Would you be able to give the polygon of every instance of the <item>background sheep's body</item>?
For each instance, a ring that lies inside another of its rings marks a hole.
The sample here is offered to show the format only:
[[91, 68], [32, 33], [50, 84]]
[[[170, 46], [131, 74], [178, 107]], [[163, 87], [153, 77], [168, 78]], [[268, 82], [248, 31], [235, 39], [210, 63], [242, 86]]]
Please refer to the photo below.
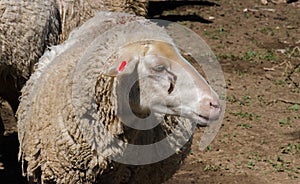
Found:
[[18, 98], [20, 95], [20, 90], [33, 71], [33, 67], [48, 46], [58, 43], [58, 36], [60, 32], [59, 14], [54, 0], [46, 1], [9, 1], [5, 0], [0, 2], [0, 85], [0, 97], [2, 97], [9, 102], [13, 109], [16, 110], [18, 105]]
[[[158, 39], [170, 42], [171, 40], [162, 29], [144, 19], [126, 14], [100, 13], [74, 32], [66, 42], [60, 46], [54, 47], [42, 57], [37, 70], [30, 79], [24, 89], [20, 106], [18, 110], [18, 123], [20, 146], [20, 158], [23, 163], [24, 171], [32, 182], [45, 182], [70, 183], [83, 182], [88, 183], [96, 181], [100, 183], [159, 183], [165, 181], [175, 172], [190, 149], [191, 139], [174, 155], [161, 162], [143, 166], [131, 166], [113, 162], [109, 157], [121, 155], [124, 150], [124, 145], [113, 144], [114, 137], [118, 137], [124, 135], [123, 139], [136, 144], [147, 144], [162, 139], [173, 125], [184, 126], [189, 129], [194, 128], [188, 120], [177, 117], [165, 117], [165, 122], [161, 125], [145, 134], [139, 135], [140, 131], [133, 131], [125, 132], [116, 116], [107, 113], [116, 108], [112, 105], [102, 106], [100, 101], [94, 95], [104, 90], [107, 95], [111, 90], [105, 88], [113, 78], [103, 79], [97, 79], [102, 70], [110, 63], [104, 63], [109, 56], [118, 48], [128, 43], [147, 39]], [[177, 140], [172, 140], [169, 144], [176, 144], [180, 138], [185, 139], [184, 132], [178, 132]], [[91, 43], [94, 47], [86, 49]], [[136, 31], [140, 34], [132, 33], [132, 30]], [[124, 25], [120, 29], [117, 25]], [[106, 117], [101, 116], [102, 111]]]
[[95, 15], [95, 13], [100, 11], [123, 12], [130, 13], [142, 16], [145, 16], [147, 13], [148, 0], [90, 0], [84, 0], [86, 1], [78, 0], [68, 0], [70, 1], [62, 0], [57, 0], [58, 5], [62, 24], [62, 33], [60, 36], [61, 42], [68, 38], [69, 33], [76, 27], [80, 26], [82, 24], [87, 20]]

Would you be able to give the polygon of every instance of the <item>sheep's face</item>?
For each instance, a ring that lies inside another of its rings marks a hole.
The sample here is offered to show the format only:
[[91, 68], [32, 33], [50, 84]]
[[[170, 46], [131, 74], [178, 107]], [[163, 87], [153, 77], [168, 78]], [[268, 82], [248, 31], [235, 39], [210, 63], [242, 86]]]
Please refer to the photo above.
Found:
[[124, 62], [115, 67], [119, 69], [118, 76], [120, 79], [125, 76], [132, 76], [121, 81], [122, 83], [127, 82], [131, 89], [129, 93], [129, 100], [133, 109], [138, 111], [145, 112], [150, 111], [155, 113], [177, 115], [191, 119], [195, 121], [199, 124], [205, 125], [211, 121], [218, 119], [221, 111], [217, 94], [212, 89], [205, 80], [180, 54], [177, 48], [167, 43], [159, 41], [150, 41], [146, 42], [132, 44], [122, 49], [117, 59], [120, 59]]

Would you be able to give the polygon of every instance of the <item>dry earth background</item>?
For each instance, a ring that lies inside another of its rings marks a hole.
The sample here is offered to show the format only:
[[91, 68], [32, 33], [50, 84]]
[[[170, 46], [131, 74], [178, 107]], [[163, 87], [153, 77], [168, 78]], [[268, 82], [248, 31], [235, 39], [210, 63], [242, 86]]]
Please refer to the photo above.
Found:
[[[177, 2], [169, 3], [150, 3], [150, 17], [175, 21], [190, 28], [197, 33], [209, 44], [222, 66], [227, 84], [227, 106], [222, 128], [212, 144], [204, 151], [199, 151], [198, 146], [202, 129], [196, 131], [192, 151], [179, 171], [166, 184], [178, 183], [187, 184], [193, 183], [240, 184], [300, 184], [300, 178], [300, 61], [300, 2], [296, 1], [280, 4], [270, 2], [266, 5], [262, 5], [260, 0], [212, 0], [181, 3]], [[18, 165], [17, 156], [18, 149], [16, 125], [4, 102], [1, 111], [6, 130], [5, 135], [0, 145], [0, 184], [25, 183]]]

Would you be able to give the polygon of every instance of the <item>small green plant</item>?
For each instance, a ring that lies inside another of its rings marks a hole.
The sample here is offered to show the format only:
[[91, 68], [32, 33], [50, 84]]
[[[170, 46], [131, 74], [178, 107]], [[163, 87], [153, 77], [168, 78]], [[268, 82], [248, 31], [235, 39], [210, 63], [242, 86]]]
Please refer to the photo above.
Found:
[[254, 169], [255, 165], [255, 162], [251, 160], [249, 162], [248, 160], [247, 167], [247, 168], [252, 169]]
[[219, 38], [217, 35], [213, 35], [212, 37], [211, 35], [211, 39], [216, 40], [220, 39]]
[[292, 145], [290, 143], [285, 147], [281, 147], [282, 151], [281, 149], [281, 153], [286, 154], [290, 153], [292, 150]]
[[249, 129], [253, 127], [249, 124], [245, 123], [243, 124], [239, 124], [236, 126], [241, 127], [247, 129]]
[[202, 159], [198, 159], [196, 160], [191, 162], [191, 164], [195, 165], [196, 164], [203, 163]]
[[289, 144], [286, 146], [282, 146], [281, 149], [281, 153], [284, 154], [291, 154], [300, 153], [300, 144], [296, 143], [296, 144], [287, 143]]
[[208, 151], [212, 151], [213, 149], [211, 145], [210, 145], [206, 147], [207, 152]]
[[211, 33], [206, 30], [204, 30], [204, 35], [209, 36]]
[[236, 96], [232, 95], [231, 96], [227, 96], [226, 99], [228, 102], [233, 103], [237, 102], [238, 100]]
[[231, 114], [235, 115], [233, 116], [238, 116], [242, 118], [248, 118], [250, 120], [259, 120], [261, 116], [253, 113], [243, 112], [231, 112]]
[[277, 60], [277, 56], [275, 52], [272, 50], [268, 50], [265, 52], [257, 52], [250, 50], [246, 52], [241, 56], [240, 60], [241, 59], [245, 61], [252, 61], [252, 62], [256, 60], [275, 61]]
[[224, 54], [218, 54], [216, 55], [218, 60], [224, 60], [228, 59], [234, 61], [236, 61], [240, 59], [239, 56], [236, 55], [231, 53], [228, 53]]
[[282, 161], [278, 161], [278, 159], [277, 157], [277, 161], [269, 160], [268, 162], [271, 164], [275, 171], [280, 172], [284, 172], [284, 166]]
[[209, 164], [205, 166], [204, 169], [205, 172], [210, 171], [217, 171], [221, 169], [220, 165], [211, 165]]
[[294, 118], [295, 120], [300, 119], [300, 113], [299, 115], [295, 115]]
[[264, 57], [259, 58], [267, 61], [273, 61], [277, 60], [277, 58], [275, 54], [272, 50], [268, 50], [263, 56]]
[[274, 36], [275, 33], [273, 28], [268, 27], [264, 27], [264, 28], [259, 29], [260, 32], [264, 34]]
[[252, 152], [250, 157], [249, 158], [256, 161], [262, 161], [263, 160], [261, 155], [257, 152]]
[[242, 97], [243, 99], [244, 104], [246, 105], [250, 105], [251, 101], [251, 96], [247, 95], [246, 95]]
[[258, 95], [257, 98], [260, 103], [265, 103], [266, 102], [264, 96], [265, 95]]
[[267, 163], [271, 164], [274, 170], [274, 171], [279, 172], [283, 172], [287, 173], [289, 177], [294, 178], [298, 178], [299, 170], [299, 166], [297, 167], [293, 167], [290, 161], [285, 160], [280, 156], [278, 155], [275, 160], [270, 159], [266, 161], [268, 162]]
[[256, 56], [257, 55], [256, 52], [250, 50], [245, 53], [244, 54], [242, 57], [242, 60], [247, 61], [253, 60]]
[[281, 127], [286, 125], [290, 125], [291, 123], [291, 119], [292, 118], [288, 117], [284, 119], [280, 119], [279, 122], [279, 124]]
[[285, 80], [277, 79], [279, 80], [274, 80], [274, 84], [279, 86], [283, 86], [287, 83], [286, 82]]
[[299, 110], [299, 105], [298, 104], [294, 104], [294, 105], [288, 107], [288, 110], [297, 111]]
[[221, 35], [222, 34], [226, 32], [224, 28], [225, 27], [219, 27], [218, 31]]

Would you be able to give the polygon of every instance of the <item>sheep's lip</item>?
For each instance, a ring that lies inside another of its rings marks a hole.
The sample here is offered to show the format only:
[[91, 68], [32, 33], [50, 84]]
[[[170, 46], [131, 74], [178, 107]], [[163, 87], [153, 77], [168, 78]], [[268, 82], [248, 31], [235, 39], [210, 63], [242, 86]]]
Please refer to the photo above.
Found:
[[210, 121], [211, 121], [209, 117], [199, 114], [197, 115], [198, 117], [195, 122], [196, 122], [197, 125], [202, 126], [207, 126]]
[[[208, 126], [208, 124], [214, 119], [212, 119], [208, 116], [206, 116], [202, 114], [198, 113], [194, 111], [189, 111], [188, 113], [184, 113], [178, 116], [181, 116], [187, 118], [191, 120], [197, 124], [197, 126]], [[169, 113], [171, 114], [169, 115], [176, 114], [176, 112], [180, 112], [182, 113], [181, 109], [177, 111], [173, 109], [173, 113]]]
[[210, 118], [206, 116], [202, 115], [198, 115], [200, 118], [205, 120], [208, 121], [210, 120]]
[[190, 115], [192, 116], [188, 117], [198, 125], [196, 126], [200, 125], [198, 126], [207, 126], [211, 120], [209, 117], [210, 116], [207, 116], [197, 113], [193, 111], [192, 112]]

